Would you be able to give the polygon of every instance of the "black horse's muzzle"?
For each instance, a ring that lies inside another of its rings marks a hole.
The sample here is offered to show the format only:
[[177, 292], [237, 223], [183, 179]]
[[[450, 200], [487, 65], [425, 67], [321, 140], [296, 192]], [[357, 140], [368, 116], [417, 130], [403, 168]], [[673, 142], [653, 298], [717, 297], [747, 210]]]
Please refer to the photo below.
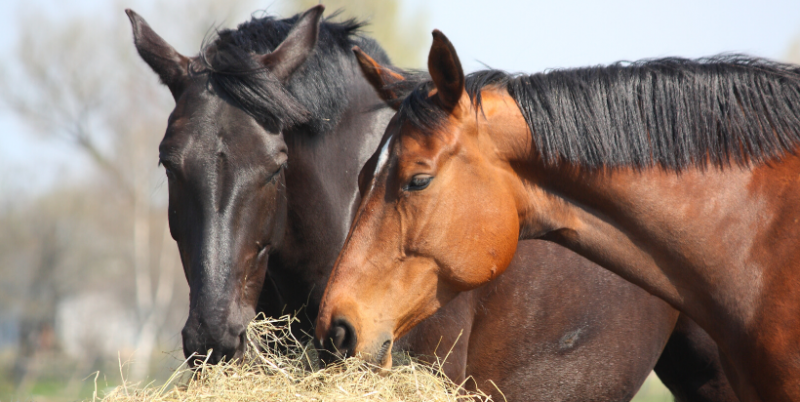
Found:
[[246, 325], [207, 325], [201, 324], [197, 325], [187, 322], [182, 331], [183, 347], [185, 357], [195, 356], [188, 363], [193, 367], [203, 362], [215, 365], [221, 361], [231, 361], [242, 358], [246, 345]]

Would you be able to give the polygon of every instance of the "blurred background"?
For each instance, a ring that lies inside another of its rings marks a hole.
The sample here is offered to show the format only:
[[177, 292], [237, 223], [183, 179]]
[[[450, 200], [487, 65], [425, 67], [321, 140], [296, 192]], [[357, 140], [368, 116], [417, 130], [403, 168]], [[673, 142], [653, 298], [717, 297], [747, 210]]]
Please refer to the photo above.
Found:
[[[233, 27], [255, 15], [289, 16], [318, 2], [309, 0], [149, 0], [7, 1], [0, 3], [0, 184], [0, 400], [72, 400], [90, 398], [96, 382], [100, 391], [119, 384], [122, 376], [133, 381], [163, 380], [182, 360], [179, 332], [188, 312], [188, 289], [166, 221], [166, 188], [163, 170], [157, 167], [157, 147], [174, 103], [168, 91], [136, 54], [124, 8], [134, 8], [164, 38], [184, 55], [196, 55], [204, 38], [218, 28]], [[727, 1], [675, 0], [659, 2], [610, 0], [533, 1], [411, 0], [339, 0], [327, 2], [327, 15], [342, 8], [341, 18], [354, 16], [371, 22], [365, 33], [378, 39], [398, 66], [423, 69], [433, 27], [442, 30], [453, 42], [468, 72], [488, 66], [513, 71], [536, 72], [552, 68], [575, 67], [662, 56], [697, 57], [736, 51], [800, 64], [800, 2], [795, 0]], [[672, 400], [657, 380], [650, 380], [637, 397], [639, 401]]]

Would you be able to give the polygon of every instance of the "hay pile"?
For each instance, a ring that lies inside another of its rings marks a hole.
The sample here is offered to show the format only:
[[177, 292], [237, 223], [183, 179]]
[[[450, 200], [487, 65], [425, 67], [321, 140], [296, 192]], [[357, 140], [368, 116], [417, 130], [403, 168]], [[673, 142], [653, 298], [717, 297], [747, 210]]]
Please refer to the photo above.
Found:
[[431, 366], [402, 354], [394, 354], [395, 366], [388, 374], [379, 374], [358, 359], [352, 358], [323, 370], [316, 370], [317, 360], [313, 347], [305, 345], [292, 336], [289, 327], [292, 318], [287, 316], [277, 320], [258, 319], [248, 327], [248, 350], [243, 361], [233, 364], [201, 365], [193, 378], [185, 363], [161, 386], [150, 385], [141, 387], [126, 384], [116, 388], [102, 399], [107, 402], [145, 401], [149, 402], [200, 401], [216, 400], [225, 401], [456, 401], [465, 400], [490, 401], [490, 397], [483, 393], [465, 392], [463, 385], [454, 384], [440, 370], [441, 364]]

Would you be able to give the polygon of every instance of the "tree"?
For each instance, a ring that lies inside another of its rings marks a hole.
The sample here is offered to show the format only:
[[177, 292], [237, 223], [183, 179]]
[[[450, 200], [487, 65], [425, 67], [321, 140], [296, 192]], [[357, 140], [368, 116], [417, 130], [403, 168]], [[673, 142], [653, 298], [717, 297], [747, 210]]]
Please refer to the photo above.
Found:
[[[70, 183], [39, 198], [53, 210], [41, 213], [41, 223], [17, 222], [18, 233], [11, 245], [29, 244], [10, 251], [2, 269], [13, 272], [24, 289], [15, 300], [17, 306], [39, 306], [20, 313], [36, 327], [55, 326], [54, 312], [59, 302], [68, 295], [89, 291], [94, 286], [107, 286], [128, 305], [134, 305], [139, 329], [131, 375], [136, 380], [145, 378], [161, 331], [174, 303], [176, 277], [181, 277], [176, 249], [167, 231], [165, 178], [157, 163], [157, 146], [163, 134], [168, 115], [174, 104], [167, 89], [158, 84], [156, 75], [141, 61], [133, 45], [130, 27], [122, 7], [115, 7], [113, 16], [95, 13], [70, 17], [51, 18], [41, 10], [24, 10], [17, 23], [20, 30], [16, 56], [0, 81], [1, 99], [42, 137], [63, 143], [92, 162], [92, 168], [80, 183]], [[204, 1], [160, 1], [140, 9], [180, 49], [194, 48], [187, 54], [195, 54], [213, 26], [226, 19], [241, 21], [253, 7], [252, 1], [225, 2]], [[17, 218], [34, 219], [26, 208], [19, 208]], [[24, 349], [36, 350], [35, 342], [23, 337]], [[73, 203], [77, 210], [63, 211], [65, 202]], [[177, 329], [172, 324], [169, 336], [174, 342]], [[184, 312], [188, 296], [179, 302]], [[91, 278], [106, 278], [102, 285]]]

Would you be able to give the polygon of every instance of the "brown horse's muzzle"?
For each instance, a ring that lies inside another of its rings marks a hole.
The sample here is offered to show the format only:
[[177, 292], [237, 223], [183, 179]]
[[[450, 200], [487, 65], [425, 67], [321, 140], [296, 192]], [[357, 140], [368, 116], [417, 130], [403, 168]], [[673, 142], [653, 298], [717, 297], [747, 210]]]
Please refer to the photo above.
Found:
[[392, 363], [391, 350], [393, 342], [391, 333], [387, 333], [377, 337], [377, 342], [372, 345], [359, 345], [356, 329], [346, 318], [340, 317], [333, 320], [323, 339], [316, 338], [314, 341], [317, 348], [321, 363], [324, 366], [349, 357], [355, 356], [380, 368], [390, 368]]

